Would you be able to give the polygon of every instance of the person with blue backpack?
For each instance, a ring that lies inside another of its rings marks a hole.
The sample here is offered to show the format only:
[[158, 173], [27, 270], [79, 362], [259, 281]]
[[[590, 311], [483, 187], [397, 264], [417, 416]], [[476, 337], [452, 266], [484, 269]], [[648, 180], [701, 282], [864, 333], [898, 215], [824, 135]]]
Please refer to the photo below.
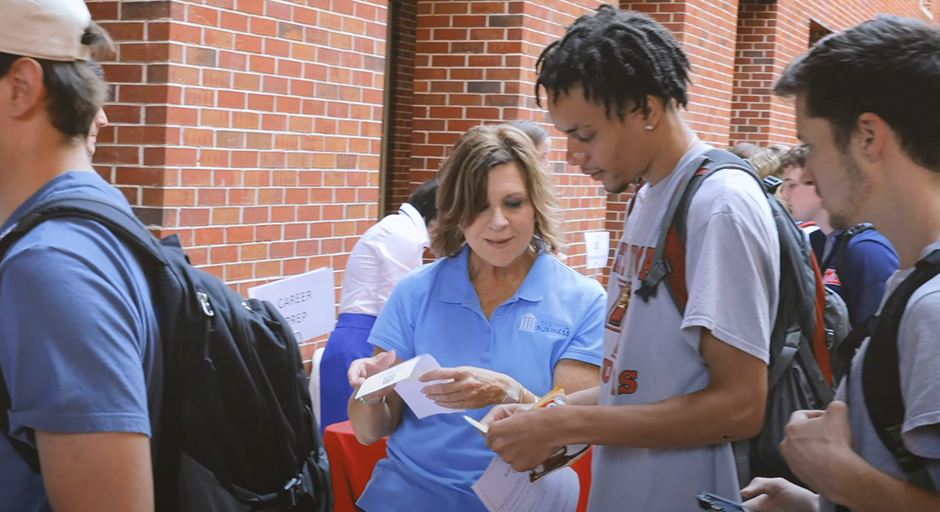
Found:
[[[883, 296], [887, 279], [899, 268], [898, 255], [888, 240], [868, 223], [864, 223], [844, 229], [833, 228], [829, 213], [822, 207], [822, 200], [816, 192], [814, 183], [806, 179], [803, 172], [806, 166], [808, 148], [801, 144], [791, 149], [782, 159], [782, 165], [784, 181], [782, 195], [795, 218], [805, 221], [810, 221], [818, 228], [809, 234], [809, 240], [823, 274], [823, 282], [842, 297], [848, 308], [850, 323], [852, 327], [864, 324], [877, 310]], [[835, 219], [836, 224], [840, 223], [840, 219]]]
[[814, 182], [834, 229], [845, 229], [862, 222], [871, 222], [896, 248], [902, 269], [888, 280], [885, 296], [870, 334], [858, 350], [832, 404], [824, 411], [801, 411], [792, 415], [781, 450], [794, 474], [819, 495], [780, 479], [756, 479], [741, 492], [752, 499], [744, 504], [761, 512], [934, 512], [940, 509], [940, 341], [940, 116], [940, 27], [909, 18], [882, 16], [821, 40], [807, 53], [790, 64], [775, 86], [776, 95], [795, 99], [797, 135], [809, 146], [803, 178]]
[[[132, 250], [106, 229], [87, 219], [53, 219], [23, 236], [0, 261], [0, 370], [10, 398], [0, 418], [4, 435], [0, 439], [0, 512], [39, 512], [53, 510], [98, 510], [153, 511], [154, 504], [151, 449], [159, 408], [163, 366], [158, 323], [146, 274]], [[121, 193], [93, 172], [84, 140], [106, 96], [106, 86], [87, 63], [88, 58], [107, 58], [114, 48], [105, 32], [93, 22], [83, 0], [1, 0], [0, 17], [0, 234], [7, 235], [36, 204], [64, 194], [78, 193], [132, 209]], [[39, 474], [20, 453], [38, 451]]]

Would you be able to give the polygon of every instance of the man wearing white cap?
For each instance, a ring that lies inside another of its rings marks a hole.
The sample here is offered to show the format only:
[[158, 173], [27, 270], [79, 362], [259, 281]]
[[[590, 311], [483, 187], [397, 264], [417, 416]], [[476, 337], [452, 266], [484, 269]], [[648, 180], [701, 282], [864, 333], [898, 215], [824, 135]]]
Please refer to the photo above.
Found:
[[[20, 238], [0, 260], [0, 377], [7, 392], [0, 395], [0, 512], [91, 511], [152, 511], [154, 507], [150, 438], [160, 402], [162, 367], [158, 325], [147, 280], [133, 253], [104, 227], [92, 221], [72, 218], [46, 221]], [[0, 0], [0, 238], [11, 231], [33, 206], [60, 195], [79, 194], [131, 209], [122, 194], [94, 173], [84, 143], [107, 92], [105, 85], [86, 60], [106, 58], [114, 49], [105, 32], [93, 23], [83, 0]]]

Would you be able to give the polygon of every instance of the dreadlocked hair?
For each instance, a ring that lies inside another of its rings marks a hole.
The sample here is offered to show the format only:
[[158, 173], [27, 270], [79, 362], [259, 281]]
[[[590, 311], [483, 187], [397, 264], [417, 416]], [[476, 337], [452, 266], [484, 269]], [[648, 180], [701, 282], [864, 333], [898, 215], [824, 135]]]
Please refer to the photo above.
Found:
[[668, 108], [672, 100], [684, 108], [688, 102], [687, 86], [691, 83], [689, 76], [691, 68], [689, 60], [671, 33], [659, 23], [647, 15], [630, 11], [622, 11], [613, 6], [604, 4], [599, 7], [596, 14], [581, 16], [567, 31], [565, 37], [550, 44], [541, 54], [536, 65], [538, 76], [535, 88], [537, 105], [541, 106], [539, 95], [540, 88], [544, 87], [550, 101], [554, 102], [560, 94], [568, 92], [572, 87], [581, 86], [586, 100], [603, 102], [610, 117], [612, 107], [616, 107], [617, 114], [622, 120], [628, 103], [633, 105], [631, 112], [641, 109], [644, 113], [648, 113], [647, 96], [659, 97]]

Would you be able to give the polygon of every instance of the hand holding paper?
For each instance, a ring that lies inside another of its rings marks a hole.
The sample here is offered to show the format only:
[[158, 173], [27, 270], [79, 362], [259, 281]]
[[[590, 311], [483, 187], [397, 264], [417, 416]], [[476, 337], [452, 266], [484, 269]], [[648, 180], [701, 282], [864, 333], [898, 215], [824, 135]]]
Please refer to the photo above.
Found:
[[357, 390], [356, 398], [364, 397], [368, 400], [377, 400], [391, 393], [395, 389], [392, 387], [387, 388], [371, 389], [367, 388], [364, 393], [361, 387], [367, 382], [369, 378], [388, 369], [393, 365], [396, 359], [396, 352], [393, 350], [375, 355], [372, 357], [355, 360], [350, 366], [347, 375], [350, 385]]
[[455, 368], [441, 368], [427, 373], [420, 377], [421, 382], [445, 381], [425, 387], [423, 391], [427, 397], [440, 406], [451, 409], [477, 409], [502, 403], [507, 394], [507, 390], [513, 382], [512, 378], [500, 373], [476, 367], [463, 366]]
[[[450, 409], [439, 406], [425, 396], [422, 391], [426, 386], [433, 385], [442, 381], [423, 382], [418, 379], [427, 373], [440, 368], [439, 364], [430, 354], [423, 354], [367, 378], [362, 384], [355, 396], [356, 399], [367, 396], [381, 397], [389, 394], [392, 390], [396, 391], [419, 419], [435, 414], [458, 412], [463, 412], [463, 409]], [[353, 382], [353, 368], [350, 367], [350, 382]]]
[[499, 407], [500, 411], [492, 410], [482, 422], [488, 424], [487, 445], [505, 461], [518, 471], [529, 471], [534, 482], [555, 470], [571, 464], [587, 451], [589, 445], [559, 445], [557, 426], [560, 421], [559, 414], [565, 413], [557, 407], [566, 405], [564, 391], [557, 389], [543, 397], [529, 412], [516, 408]]

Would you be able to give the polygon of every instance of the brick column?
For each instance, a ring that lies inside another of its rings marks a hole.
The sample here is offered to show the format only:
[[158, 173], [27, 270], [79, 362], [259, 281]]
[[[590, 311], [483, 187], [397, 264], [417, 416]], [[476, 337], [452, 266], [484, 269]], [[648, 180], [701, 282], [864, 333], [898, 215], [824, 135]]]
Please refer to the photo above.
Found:
[[395, 213], [402, 203], [406, 201], [413, 189], [411, 182], [411, 158], [413, 103], [415, 72], [415, 58], [417, 19], [417, 0], [393, 0], [390, 5], [389, 52], [389, 90], [387, 94], [389, 111], [387, 118], [385, 150], [385, 214]]
[[734, 98], [731, 143], [748, 142], [764, 147], [775, 143], [792, 143], [792, 113], [788, 104], [774, 96], [772, 89], [774, 82], [788, 62], [808, 46], [808, 33], [805, 29], [787, 33], [787, 37], [781, 37], [781, 14], [779, 3], [760, 0], [740, 0], [734, 82]]

